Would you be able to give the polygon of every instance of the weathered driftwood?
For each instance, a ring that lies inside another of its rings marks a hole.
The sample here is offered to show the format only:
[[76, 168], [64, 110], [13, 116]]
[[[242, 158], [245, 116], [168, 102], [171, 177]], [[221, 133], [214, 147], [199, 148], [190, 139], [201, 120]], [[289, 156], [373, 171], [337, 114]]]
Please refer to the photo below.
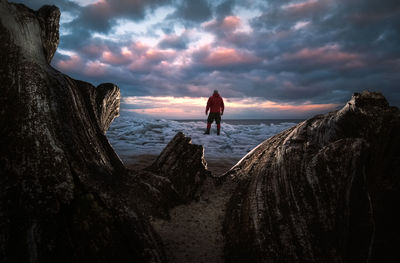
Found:
[[151, 169], [169, 179], [174, 186], [180, 199], [184, 202], [188, 202], [195, 199], [198, 189], [203, 183], [206, 177], [212, 175], [206, 168], [207, 164], [204, 158], [204, 151], [203, 146], [192, 144], [190, 138], [185, 136], [182, 132], [178, 132], [161, 153], [151, 167]]
[[55, 6], [46, 6], [35, 12], [24, 6], [0, 0], [1, 21], [0, 26], [0, 123], [1, 129], [0, 154], [0, 257], [2, 262], [102, 262], [163, 261], [164, 255], [160, 244], [149, 223], [136, 208], [136, 194], [133, 189], [138, 188], [136, 180], [125, 168], [103, 134], [119, 111], [119, 90], [114, 84], [103, 84], [96, 88], [88, 83], [72, 79], [48, 65], [57, 47], [60, 11]]
[[226, 239], [225, 254], [227, 262], [242, 262], [246, 259], [250, 262], [370, 262], [391, 262], [398, 257], [400, 227], [398, 223], [400, 218], [396, 212], [400, 199], [400, 132], [400, 114], [397, 108], [389, 106], [385, 98], [380, 93], [364, 92], [360, 94], [354, 94], [351, 100], [340, 110], [312, 118], [267, 140], [242, 159], [228, 174], [236, 178], [238, 185], [229, 202], [224, 225]]

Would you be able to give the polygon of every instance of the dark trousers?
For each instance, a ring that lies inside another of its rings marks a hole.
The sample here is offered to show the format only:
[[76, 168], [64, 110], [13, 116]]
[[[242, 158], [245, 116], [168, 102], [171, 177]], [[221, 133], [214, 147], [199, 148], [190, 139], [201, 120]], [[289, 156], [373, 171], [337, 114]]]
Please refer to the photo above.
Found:
[[218, 112], [210, 112], [207, 119], [207, 127], [208, 129], [211, 128], [211, 124], [213, 123], [214, 119], [217, 125], [217, 129], [220, 129], [221, 117], [220, 113]]

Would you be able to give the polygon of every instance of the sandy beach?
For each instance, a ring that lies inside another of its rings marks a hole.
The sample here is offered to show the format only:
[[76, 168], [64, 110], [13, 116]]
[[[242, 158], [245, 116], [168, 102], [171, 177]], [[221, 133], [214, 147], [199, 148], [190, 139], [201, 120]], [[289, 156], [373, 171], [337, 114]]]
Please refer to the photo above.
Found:
[[224, 238], [222, 234], [222, 225], [225, 213], [225, 208], [235, 184], [229, 180], [220, 186], [216, 186], [213, 181], [209, 177], [201, 190], [201, 198], [186, 205], [181, 205], [174, 208], [170, 211], [170, 220], [156, 219], [150, 220], [154, 228], [158, 233], [163, 241], [169, 262], [180, 263], [192, 262], [195, 263], [223, 263], [223, 258]]
[[[223, 262], [223, 255], [224, 239], [222, 233], [222, 224], [225, 212], [225, 206], [229, 198], [229, 194], [235, 185], [232, 181], [228, 180], [221, 186], [217, 186], [212, 178], [207, 178], [203, 186], [200, 190], [200, 199], [184, 205], [177, 206], [170, 211], [170, 219], [166, 220], [157, 218], [152, 218], [151, 223], [161, 238], [166, 250], [168, 261], [178, 263], [191, 262], [198, 263], [202, 262], [206, 263]], [[213, 159], [207, 160], [208, 169], [212, 172], [213, 176], [218, 176], [224, 173], [237, 163], [238, 158], [226, 158], [222, 159]], [[122, 159], [128, 168], [135, 170], [145, 168], [152, 164], [157, 157], [156, 155], [138, 155]]]

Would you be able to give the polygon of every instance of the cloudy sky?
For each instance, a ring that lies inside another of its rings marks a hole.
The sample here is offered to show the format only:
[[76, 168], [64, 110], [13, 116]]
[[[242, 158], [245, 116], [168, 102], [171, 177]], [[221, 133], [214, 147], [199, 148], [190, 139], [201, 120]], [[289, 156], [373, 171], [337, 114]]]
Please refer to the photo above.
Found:
[[353, 92], [364, 90], [382, 91], [392, 105], [400, 106], [400, 0], [301, 0], [297, 1], [273, 0], [60, 0], [27, 0], [21, 2], [36, 10], [43, 4], [55, 4], [61, 9], [60, 44], [52, 63], [54, 67], [75, 78], [91, 82], [96, 85], [105, 82], [113, 82], [122, 89], [122, 111], [144, 116], [168, 118], [203, 118], [206, 99], [217, 88], [226, 101], [226, 118], [303, 118], [335, 109], [347, 101]]

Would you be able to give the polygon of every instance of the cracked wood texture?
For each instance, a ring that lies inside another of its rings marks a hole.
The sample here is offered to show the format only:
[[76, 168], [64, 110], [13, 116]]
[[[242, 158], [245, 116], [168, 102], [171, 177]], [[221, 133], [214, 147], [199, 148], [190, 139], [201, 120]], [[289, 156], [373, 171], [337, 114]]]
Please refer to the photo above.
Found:
[[112, 84], [103, 84], [96, 88], [91, 84], [73, 79], [52, 68], [49, 64], [58, 44], [60, 10], [53, 6], [45, 6], [36, 12], [20, 4], [13, 4], [0, 0], [1, 23], [0, 28], [1, 39], [0, 44], [0, 127], [0, 257], [2, 262], [159, 262], [165, 259], [163, 250], [154, 231], [137, 207], [138, 179], [127, 171], [103, 134], [119, 111], [119, 88]]
[[354, 94], [350, 101], [340, 110], [312, 118], [265, 141], [242, 159], [226, 176], [232, 176], [239, 183], [228, 204], [224, 224], [226, 262], [398, 262], [400, 245], [400, 217], [397, 211], [400, 202], [400, 114], [398, 108], [390, 107], [381, 93], [363, 92]]

